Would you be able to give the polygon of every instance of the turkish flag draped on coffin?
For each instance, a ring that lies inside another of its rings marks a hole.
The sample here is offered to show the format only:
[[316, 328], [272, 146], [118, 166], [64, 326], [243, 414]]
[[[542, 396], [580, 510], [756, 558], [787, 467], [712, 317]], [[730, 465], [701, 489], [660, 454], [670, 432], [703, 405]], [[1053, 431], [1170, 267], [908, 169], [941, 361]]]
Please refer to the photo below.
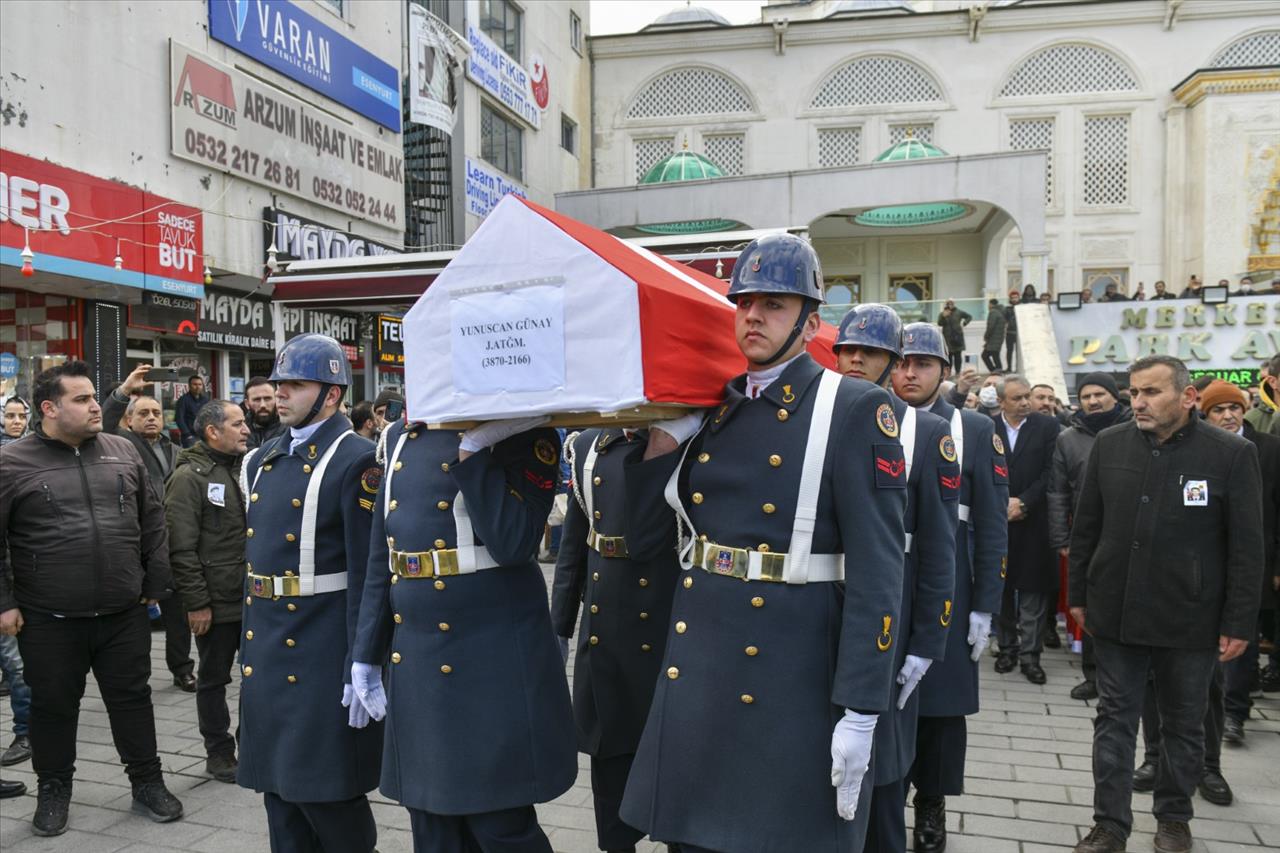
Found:
[[[550, 414], [619, 412], [645, 406], [713, 406], [722, 400], [724, 383], [747, 368], [734, 338], [734, 305], [724, 297], [729, 284], [513, 195], [507, 195], [404, 317], [407, 412], [411, 420], [440, 423]], [[837, 331], [825, 323], [809, 351], [824, 366], [835, 367], [831, 347]]]

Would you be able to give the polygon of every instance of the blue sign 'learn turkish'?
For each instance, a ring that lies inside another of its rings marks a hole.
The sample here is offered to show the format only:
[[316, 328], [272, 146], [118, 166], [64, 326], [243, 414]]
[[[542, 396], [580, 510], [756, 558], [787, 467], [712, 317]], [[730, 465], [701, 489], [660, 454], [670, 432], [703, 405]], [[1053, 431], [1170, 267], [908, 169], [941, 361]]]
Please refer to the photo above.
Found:
[[401, 131], [400, 75], [397, 69], [285, 0], [209, 0], [210, 33], [213, 38], [348, 107], [397, 133]]

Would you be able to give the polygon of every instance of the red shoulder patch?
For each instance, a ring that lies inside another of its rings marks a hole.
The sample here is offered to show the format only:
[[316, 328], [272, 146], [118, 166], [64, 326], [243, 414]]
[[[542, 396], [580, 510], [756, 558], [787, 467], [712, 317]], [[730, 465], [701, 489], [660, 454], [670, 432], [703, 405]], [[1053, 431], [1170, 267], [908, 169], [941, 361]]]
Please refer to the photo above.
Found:
[[906, 488], [907, 484], [905, 458], [900, 444], [873, 444], [873, 461], [875, 485], [879, 488]]

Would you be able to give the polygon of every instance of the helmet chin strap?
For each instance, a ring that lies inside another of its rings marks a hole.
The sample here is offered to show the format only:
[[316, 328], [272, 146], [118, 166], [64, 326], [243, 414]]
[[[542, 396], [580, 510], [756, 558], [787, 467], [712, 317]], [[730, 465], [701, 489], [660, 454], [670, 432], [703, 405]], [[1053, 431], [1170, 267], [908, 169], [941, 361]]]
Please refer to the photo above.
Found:
[[888, 380], [897, 362], [897, 358], [891, 355], [889, 361], [877, 380], [875, 385], [891, 390], [891, 386]]
[[802, 332], [809, 315], [813, 310], [814, 304], [811, 299], [805, 298], [798, 318], [786, 341], [780, 346], [770, 358], [757, 364], [767, 367], [777, 362], [788, 352]]
[[329, 383], [320, 383], [320, 390], [309, 412], [297, 425], [298, 428], [303, 428], [310, 425], [323, 408], [329, 389], [335, 386]]

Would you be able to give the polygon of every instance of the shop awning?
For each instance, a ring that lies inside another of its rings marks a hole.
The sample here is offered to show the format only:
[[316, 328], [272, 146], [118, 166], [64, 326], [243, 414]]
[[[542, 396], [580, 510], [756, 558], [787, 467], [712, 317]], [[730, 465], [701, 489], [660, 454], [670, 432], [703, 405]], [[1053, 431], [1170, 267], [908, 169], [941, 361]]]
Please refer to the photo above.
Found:
[[273, 287], [273, 301], [297, 305], [324, 305], [332, 307], [371, 308], [412, 303], [423, 293], [455, 255], [456, 251], [415, 253], [317, 261], [294, 261], [286, 269], [272, 275], [267, 280]]

